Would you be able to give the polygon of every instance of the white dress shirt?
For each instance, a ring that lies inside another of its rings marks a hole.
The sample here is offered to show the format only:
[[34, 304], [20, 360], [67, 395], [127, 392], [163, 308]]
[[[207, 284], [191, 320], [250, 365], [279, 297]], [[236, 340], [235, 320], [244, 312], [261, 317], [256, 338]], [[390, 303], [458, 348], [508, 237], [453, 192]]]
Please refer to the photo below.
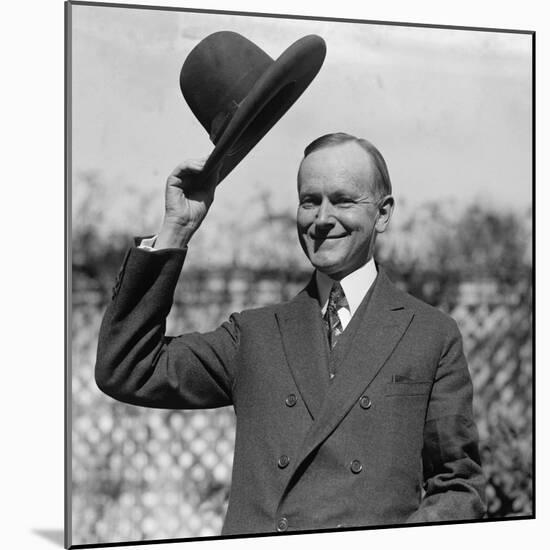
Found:
[[[375, 280], [377, 275], [376, 267], [372, 257], [367, 263], [355, 271], [343, 278], [340, 282], [347, 300], [349, 307], [340, 308], [337, 312], [344, 330], [348, 324]], [[328, 303], [329, 296], [332, 286], [335, 281], [325, 274], [316, 270], [316, 281], [323, 315], [325, 314]]]

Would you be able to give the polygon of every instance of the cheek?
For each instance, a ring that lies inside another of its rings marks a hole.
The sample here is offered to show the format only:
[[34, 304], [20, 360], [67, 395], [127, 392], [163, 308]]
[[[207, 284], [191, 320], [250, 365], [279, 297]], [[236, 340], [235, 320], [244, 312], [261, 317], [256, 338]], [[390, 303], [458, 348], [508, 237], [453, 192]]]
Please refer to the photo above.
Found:
[[306, 250], [305, 237], [305, 235], [307, 228], [300, 220], [298, 216], [296, 222], [296, 227], [298, 239], [301, 246], [304, 251]]
[[299, 208], [297, 213], [296, 220], [297, 225], [298, 233], [305, 232], [312, 222], [313, 216], [307, 212]]
[[301, 228], [299, 224], [297, 224], [298, 241], [302, 250], [306, 257], [310, 258], [313, 253], [313, 249], [312, 244], [306, 237], [306, 231]]
[[340, 221], [343, 227], [351, 234], [355, 236], [360, 238], [365, 236], [371, 233], [374, 225], [374, 220], [366, 219], [363, 217], [358, 218], [358, 216], [354, 215], [347, 216], [344, 215], [340, 216]]

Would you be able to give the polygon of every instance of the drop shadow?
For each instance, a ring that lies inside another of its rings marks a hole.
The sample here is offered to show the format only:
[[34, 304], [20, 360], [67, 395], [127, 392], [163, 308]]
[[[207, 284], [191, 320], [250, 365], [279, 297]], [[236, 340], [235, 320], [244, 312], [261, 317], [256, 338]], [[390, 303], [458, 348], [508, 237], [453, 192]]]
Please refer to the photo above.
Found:
[[56, 544], [61, 547], [64, 547], [64, 533], [63, 529], [33, 529], [33, 533], [42, 537]]

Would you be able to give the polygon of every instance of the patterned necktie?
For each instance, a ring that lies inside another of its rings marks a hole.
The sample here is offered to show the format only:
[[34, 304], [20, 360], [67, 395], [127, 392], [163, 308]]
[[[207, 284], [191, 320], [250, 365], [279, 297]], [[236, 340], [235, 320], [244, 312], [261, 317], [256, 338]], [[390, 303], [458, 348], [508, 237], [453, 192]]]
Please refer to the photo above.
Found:
[[336, 344], [339, 337], [343, 331], [343, 327], [337, 312], [341, 307], [349, 307], [343, 290], [339, 282], [334, 282], [330, 292], [327, 308], [324, 316], [324, 320], [327, 332], [330, 349], [332, 350]]

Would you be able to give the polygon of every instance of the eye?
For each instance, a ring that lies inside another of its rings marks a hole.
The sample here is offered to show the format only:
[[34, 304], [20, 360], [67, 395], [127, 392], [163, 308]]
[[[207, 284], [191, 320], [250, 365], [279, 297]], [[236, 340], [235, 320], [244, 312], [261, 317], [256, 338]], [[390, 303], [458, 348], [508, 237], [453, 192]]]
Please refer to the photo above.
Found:
[[318, 201], [316, 201], [314, 197], [308, 196], [306, 196], [301, 198], [299, 204], [301, 208], [306, 208], [304, 209], [313, 208], [317, 205]]
[[355, 201], [349, 197], [347, 197], [341, 196], [343, 197], [339, 197], [333, 201], [333, 204], [339, 208], [347, 208], [353, 206], [355, 203]]

